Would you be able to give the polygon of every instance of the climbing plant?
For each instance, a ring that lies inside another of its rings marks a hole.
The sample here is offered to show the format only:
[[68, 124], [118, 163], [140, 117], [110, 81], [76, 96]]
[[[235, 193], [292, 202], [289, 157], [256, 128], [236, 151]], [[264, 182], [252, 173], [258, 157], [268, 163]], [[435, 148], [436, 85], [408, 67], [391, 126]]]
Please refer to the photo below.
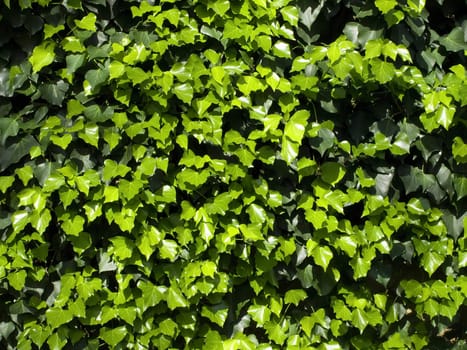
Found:
[[0, 347], [7, 349], [281, 349], [462, 349], [466, 347], [467, 301], [467, 118], [467, 11], [463, 0], [346, 0], [163, 0], [159, 1], [103, 0], [2, 0], [0, 6]]

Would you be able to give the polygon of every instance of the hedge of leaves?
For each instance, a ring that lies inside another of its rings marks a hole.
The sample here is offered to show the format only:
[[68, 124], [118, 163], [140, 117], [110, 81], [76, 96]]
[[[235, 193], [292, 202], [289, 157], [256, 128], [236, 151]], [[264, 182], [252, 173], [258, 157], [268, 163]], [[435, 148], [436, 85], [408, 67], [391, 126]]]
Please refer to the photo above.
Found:
[[467, 143], [467, 11], [463, 0], [348, 1], [338, 0], [166, 0], [147, 2], [120, 0], [2, 0], [0, 6], [0, 347], [4, 349], [167, 349], [465, 349], [467, 338]]

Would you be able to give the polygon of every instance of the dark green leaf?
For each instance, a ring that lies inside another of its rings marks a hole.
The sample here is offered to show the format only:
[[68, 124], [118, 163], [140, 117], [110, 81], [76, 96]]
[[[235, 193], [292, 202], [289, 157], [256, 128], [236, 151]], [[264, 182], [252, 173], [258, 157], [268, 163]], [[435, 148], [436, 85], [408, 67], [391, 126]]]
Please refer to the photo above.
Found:
[[439, 42], [449, 51], [454, 51], [454, 52], [458, 51], [467, 50], [467, 43], [465, 37], [464, 30], [460, 27], [455, 27], [450, 33], [446, 35], [439, 38]]
[[9, 167], [9, 166], [18, 162], [24, 157], [29, 154], [30, 150], [35, 146], [39, 146], [39, 145], [35, 138], [31, 135], [27, 135], [17, 142], [13, 144], [7, 148], [0, 147], [0, 171], [3, 171]]
[[10, 118], [0, 118], [0, 144], [1, 146], [5, 146], [6, 141], [8, 137], [16, 136], [17, 135], [19, 130], [19, 126], [18, 122], [14, 119]]
[[39, 87], [39, 91], [41, 92], [41, 96], [48, 102], [53, 105], [61, 106], [64, 99], [65, 95], [68, 90], [69, 86], [68, 84], [61, 80], [54, 84], [44, 84]]

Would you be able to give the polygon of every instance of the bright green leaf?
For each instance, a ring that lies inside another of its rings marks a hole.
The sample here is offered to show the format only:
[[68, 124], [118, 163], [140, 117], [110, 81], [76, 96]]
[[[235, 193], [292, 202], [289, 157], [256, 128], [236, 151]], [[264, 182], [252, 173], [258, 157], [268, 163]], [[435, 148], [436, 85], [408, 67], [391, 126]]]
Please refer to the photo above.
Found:
[[178, 98], [182, 101], [188, 104], [192, 102], [191, 101], [193, 97], [193, 88], [190, 84], [186, 83], [178, 85], [177, 85], [173, 87], [173, 91]]
[[15, 179], [14, 176], [0, 176], [0, 190], [2, 193], [6, 193], [7, 191], [11, 186], [14, 182]]
[[99, 336], [104, 342], [112, 347], [114, 347], [120, 343], [125, 338], [128, 333], [126, 326], [122, 326], [114, 328], [109, 328], [105, 327], [101, 328], [99, 332]]
[[307, 294], [304, 290], [300, 289], [290, 289], [285, 293], [284, 302], [287, 304], [293, 304], [296, 306], [298, 306], [300, 302], [306, 299], [307, 298]]
[[82, 29], [90, 31], [94, 31], [96, 30], [96, 26], [95, 25], [97, 17], [96, 16], [94, 13], [88, 13], [87, 15], [80, 20], [75, 20], [75, 23], [77, 27]]
[[52, 308], [47, 310], [45, 315], [46, 317], [47, 323], [53, 328], [57, 328], [62, 325], [70, 322], [73, 318], [73, 314], [71, 311], [62, 309]]
[[376, 7], [384, 14], [385, 14], [394, 9], [397, 5], [398, 4], [396, 0], [376, 0], [375, 3]]
[[168, 289], [167, 298], [167, 304], [170, 310], [173, 310], [180, 307], [183, 308], [188, 306], [188, 302], [178, 287], [174, 286], [172, 286]]
[[284, 135], [296, 143], [300, 144], [303, 138], [308, 119], [310, 115], [309, 111], [302, 110], [298, 110], [287, 122], [284, 131]]
[[310, 253], [313, 257], [316, 264], [320, 266], [325, 270], [326, 270], [329, 264], [333, 257], [333, 254], [329, 247], [325, 246], [318, 246]]
[[24, 288], [27, 275], [27, 272], [24, 270], [20, 270], [18, 271], [12, 272], [7, 275], [8, 283], [9, 281], [10, 286], [14, 288], [15, 290], [20, 291]]
[[32, 64], [32, 68], [34, 73], [39, 72], [42, 68], [47, 66], [51, 64], [54, 60], [55, 56], [55, 42], [45, 41], [40, 45], [35, 47], [32, 54], [29, 58], [30, 63]]

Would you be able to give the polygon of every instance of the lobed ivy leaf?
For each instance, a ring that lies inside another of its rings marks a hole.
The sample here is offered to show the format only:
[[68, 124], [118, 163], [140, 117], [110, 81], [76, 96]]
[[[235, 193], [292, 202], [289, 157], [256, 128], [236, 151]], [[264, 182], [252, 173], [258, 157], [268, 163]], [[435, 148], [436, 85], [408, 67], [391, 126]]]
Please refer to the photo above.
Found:
[[18, 291], [22, 291], [25, 286], [25, 284], [27, 276], [27, 272], [26, 271], [21, 269], [21, 270], [10, 273], [7, 277], [9, 283], [11, 287]]
[[298, 306], [300, 302], [306, 299], [307, 295], [305, 291], [301, 289], [290, 289], [285, 293], [284, 302], [287, 304], [293, 304], [296, 306]]
[[71, 74], [75, 73], [85, 62], [86, 58], [85, 54], [69, 54], [71, 55], [67, 55], [66, 60], [67, 71], [70, 75]]
[[14, 182], [15, 180], [14, 176], [0, 176], [0, 190], [2, 193], [6, 193], [7, 191], [11, 186]]
[[19, 123], [14, 119], [6, 117], [7, 118], [1, 118], [0, 121], [0, 145], [4, 147], [8, 138], [9, 137], [13, 137], [17, 135], [19, 131]]
[[8, 168], [10, 165], [18, 163], [23, 157], [27, 156], [32, 148], [40, 145], [32, 135], [28, 134], [22, 138], [17, 142], [11, 145], [6, 148], [0, 146], [0, 172], [1, 172]]
[[116, 346], [123, 341], [128, 333], [126, 326], [118, 326], [120, 327], [112, 328], [104, 327], [100, 329], [99, 333], [99, 337], [107, 344], [112, 347]]
[[79, 20], [74, 21], [77, 27], [86, 30], [91, 31], [95, 31], [96, 29], [96, 22], [97, 18], [95, 14], [93, 13], [88, 13], [86, 16]]
[[450, 33], [443, 36], [439, 38], [439, 40], [440, 44], [444, 46], [446, 50], [455, 52], [458, 51], [466, 50], [467, 48], [467, 43], [465, 37], [464, 30], [460, 27], [454, 27]]
[[173, 87], [173, 91], [178, 98], [185, 103], [189, 104], [193, 98], [193, 95], [194, 91], [192, 86], [186, 83], [178, 85], [177, 85]]
[[390, 63], [383, 61], [379, 59], [375, 58], [371, 60], [371, 68], [375, 78], [377, 81], [383, 84], [388, 82], [392, 80], [395, 75], [395, 71], [394, 66]]
[[322, 164], [320, 168], [321, 168], [321, 179], [325, 182], [331, 185], [333, 185], [339, 182], [345, 175], [345, 169], [343, 166], [336, 162], [327, 162], [323, 164]]
[[79, 236], [79, 235], [83, 230], [85, 220], [82, 216], [78, 215], [73, 216], [72, 219], [68, 214], [68, 218], [63, 222], [62, 227], [66, 234], [73, 236]]
[[269, 322], [271, 314], [271, 310], [266, 306], [264, 305], [260, 305], [252, 304], [248, 309], [248, 313], [256, 323], [260, 326], [264, 325], [267, 322]]
[[42, 97], [48, 102], [53, 105], [62, 106], [62, 103], [69, 88], [69, 84], [65, 83], [62, 79], [55, 84], [44, 84], [39, 87], [40, 92]]
[[64, 324], [68, 323], [73, 319], [73, 315], [71, 311], [69, 310], [59, 309], [55, 308], [51, 308], [46, 311], [46, 318], [47, 322], [52, 328], [53, 329], [57, 328]]
[[66, 345], [67, 341], [66, 337], [62, 335], [62, 336], [58, 333], [54, 333], [48, 338], [47, 343], [50, 349], [60, 349], [64, 347]]
[[329, 247], [324, 246], [322, 246], [317, 247], [311, 251], [311, 255], [314, 259], [315, 263], [320, 266], [326, 271], [329, 265], [329, 264], [333, 257], [333, 254]]
[[220, 305], [215, 305], [207, 307], [208, 306], [203, 306], [201, 311], [201, 315], [208, 318], [211, 322], [213, 322], [218, 325], [218, 326], [223, 327], [227, 319], [228, 315], [228, 308], [226, 304], [218, 304]]
[[31, 326], [29, 329], [30, 337], [34, 344], [38, 346], [38, 347], [42, 347], [46, 340], [50, 337], [51, 333], [51, 329], [48, 327], [44, 327], [36, 324], [36, 325]]
[[40, 71], [43, 68], [49, 65], [54, 61], [55, 57], [55, 43], [51, 41], [45, 41], [40, 45], [36, 46], [33, 51], [31, 56], [29, 58], [29, 62], [31, 63], [33, 72], [36, 73]]
[[398, 4], [396, 0], [376, 0], [375, 3], [376, 7], [384, 14], [385, 14], [394, 9]]
[[189, 305], [188, 302], [178, 287], [174, 286], [172, 286], [168, 289], [167, 296], [167, 304], [169, 308], [169, 309], [173, 310], [180, 307], [186, 307]]
[[422, 255], [421, 260], [421, 264], [422, 266], [429, 275], [430, 277], [439, 267], [444, 261], [444, 259], [439, 253], [430, 251]]

